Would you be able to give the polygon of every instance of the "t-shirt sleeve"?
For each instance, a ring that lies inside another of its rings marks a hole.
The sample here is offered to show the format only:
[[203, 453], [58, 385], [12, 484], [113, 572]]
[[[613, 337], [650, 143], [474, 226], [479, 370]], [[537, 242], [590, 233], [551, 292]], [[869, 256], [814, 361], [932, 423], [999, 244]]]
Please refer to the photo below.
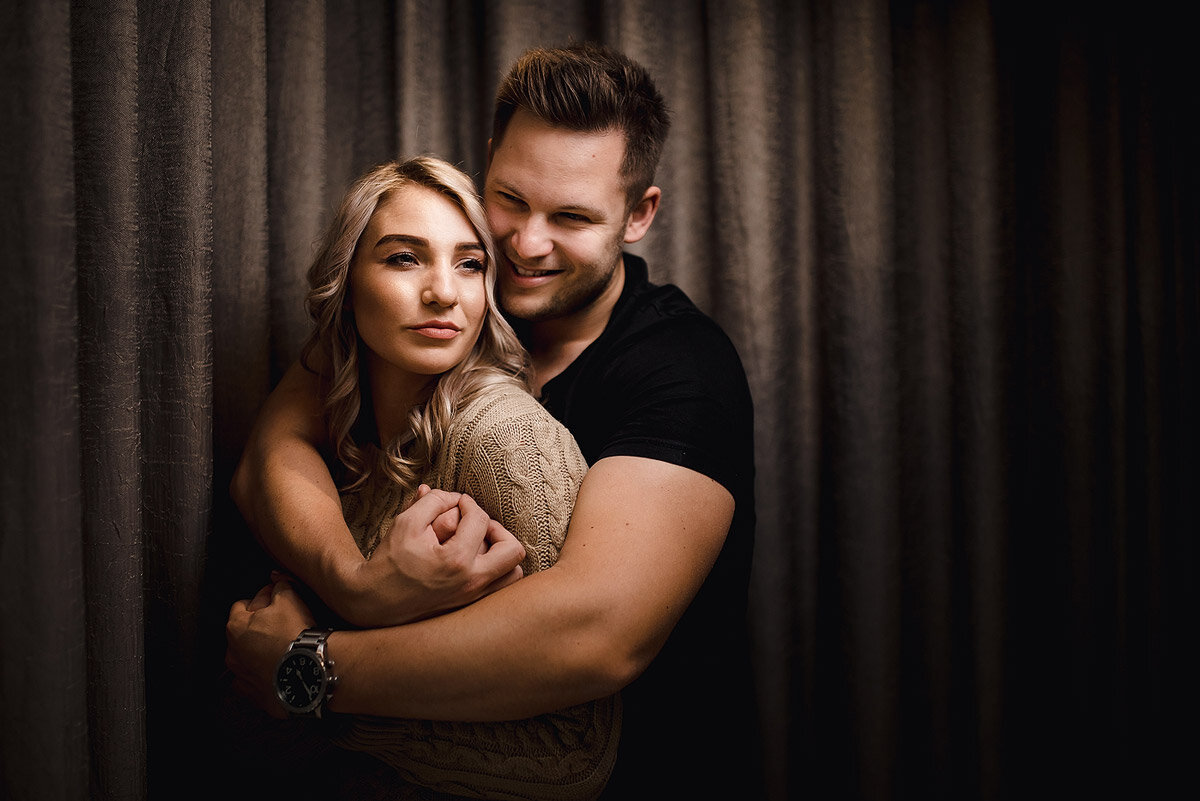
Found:
[[616, 409], [614, 424], [596, 458], [619, 455], [646, 457], [683, 466], [711, 477], [736, 495], [736, 487], [753, 477], [739, 474], [745, 461], [736, 457], [746, 449], [753, 435], [752, 405], [744, 370], [732, 342], [711, 320], [698, 315], [674, 320], [649, 328], [614, 357], [604, 382], [606, 402]]

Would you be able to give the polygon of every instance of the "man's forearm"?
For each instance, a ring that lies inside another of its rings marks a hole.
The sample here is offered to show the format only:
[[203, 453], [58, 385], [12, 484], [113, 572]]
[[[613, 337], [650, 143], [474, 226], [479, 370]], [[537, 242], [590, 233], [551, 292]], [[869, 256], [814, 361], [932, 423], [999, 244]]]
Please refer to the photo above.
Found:
[[[612, 457], [593, 464], [580, 490], [568, 534], [557, 563], [455, 612], [408, 625], [374, 630], [335, 632], [328, 641], [329, 657], [336, 662], [339, 685], [329, 707], [335, 712], [448, 720], [499, 720], [527, 717], [614, 693], [638, 676], [654, 658], [704, 580], [720, 550], [733, 513], [733, 497], [711, 479], [685, 469], [647, 459]], [[255, 613], [235, 609], [229, 623], [230, 664], [243, 666], [243, 680], [269, 689], [272, 668], [298, 631], [294, 622], [273, 630], [268, 622], [252, 625]], [[244, 637], [243, 631], [268, 628], [269, 636]], [[469, 506], [463, 522], [483, 513]]]
[[615, 457], [593, 464], [578, 495], [568, 535], [557, 563], [461, 610], [434, 619], [392, 629], [335, 633], [329, 640], [330, 655], [337, 663], [341, 683], [330, 709], [343, 712], [451, 720], [494, 720], [526, 717], [611, 694], [637, 677], [657, 654], [705, 578], [719, 552], [733, 512], [732, 496], [709, 477], [653, 460]]
[[329, 639], [328, 649], [338, 668], [339, 686], [329, 708], [336, 712], [448, 720], [503, 720], [529, 717], [608, 695], [619, 690], [641, 670], [616, 647], [618, 632], [605, 629], [609, 624], [584, 610], [590, 606], [562, 584], [564, 579], [551, 568], [528, 577], [465, 608], [439, 617], [395, 628], [335, 632]]
[[248, 449], [237, 469], [231, 488], [231, 493], [258, 540], [281, 565], [310, 587], [339, 614], [346, 616], [352, 601], [348, 596], [350, 572], [363, 559], [344, 520], [338, 494], [327, 467], [314, 447], [301, 442], [276, 442], [271, 449]]
[[319, 378], [298, 363], [292, 365], [263, 405], [236, 469], [230, 489], [232, 497], [263, 547], [283, 566], [311, 588], [339, 615], [354, 622], [358, 611], [353, 582], [354, 572], [364, 561], [343, 518], [337, 488], [319, 450], [325, 438]]

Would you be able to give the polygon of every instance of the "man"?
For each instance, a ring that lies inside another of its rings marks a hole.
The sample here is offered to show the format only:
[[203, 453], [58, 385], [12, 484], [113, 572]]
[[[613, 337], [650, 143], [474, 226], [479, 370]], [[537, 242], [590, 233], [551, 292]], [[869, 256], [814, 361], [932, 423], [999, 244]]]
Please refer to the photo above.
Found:
[[[334, 632], [325, 644], [340, 679], [328, 711], [436, 719], [494, 720], [533, 716], [621, 690], [625, 715], [618, 761], [605, 798], [754, 797], [761, 793], [758, 738], [745, 615], [754, 521], [752, 408], [742, 366], [728, 338], [675, 287], [650, 285], [644, 260], [622, 252], [650, 229], [662, 194], [652, 181], [669, 123], [664, 102], [643, 67], [609, 50], [585, 45], [528, 53], [514, 65], [498, 92], [484, 198], [499, 255], [498, 290], [532, 357], [535, 392], [576, 437], [589, 465], [557, 565], [521, 580], [514, 561], [488, 545], [504, 537], [468, 499], [433, 491], [398, 518], [385, 556], [364, 563], [344, 527], [335, 489], [313, 443], [321, 438], [315, 379], [293, 367], [265, 407], [234, 482], [234, 497], [267, 548], [347, 619], [364, 626], [425, 618], [407, 625]], [[312, 619], [285, 584], [230, 610], [228, 661], [244, 691], [270, 709], [274, 663]], [[458, 511], [457, 532], [440, 547], [432, 534]]]

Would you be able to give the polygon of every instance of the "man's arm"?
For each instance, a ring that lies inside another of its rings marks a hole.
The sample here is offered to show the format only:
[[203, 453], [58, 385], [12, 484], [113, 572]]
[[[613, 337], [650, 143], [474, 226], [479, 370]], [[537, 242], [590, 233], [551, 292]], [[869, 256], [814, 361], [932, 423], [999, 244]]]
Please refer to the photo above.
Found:
[[[637, 677], [654, 658], [716, 561], [733, 516], [734, 502], [730, 493], [707, 476], [672, 464], [644, 458], [620, 456], [602, 459], [590, 468], [580, 490], [565, 544], [555, 565], [451, 614], [396, 628], [334, 632], [328, 645], [341, 681], [329, 708], [342, 712], [434, 719], [493, 720], [527, 717], [613, 693]], [[228, 627], [231, 663], [241, 677], [254, 672], [258, 698], [269, 698], [270, 669], [298, 632], [279, 629], [267, 638], [245, 608], [232, 614]], [[253, 628], [255, 638], [240, 636]]]
[[522, 577], [518, 565], [525, 553], [518, 542], [502, 528], [476, 516], [448, 539], [435, 532], [434, 520], [459, 506], [460, 495], [438, 491], [426, 494], [395, 520], [387, 548], [380, 548], [375, 559], [365, 561], [344, 521], [338, 491], [317, 446], [326, 442], [318, 377], [297, 363], [291, 367], [261, 409], [231, 484], [231, 495], [261, 543], [274, 558], [316, 592], [339, 615], [358, 626], [400, 623], [461, 606]]

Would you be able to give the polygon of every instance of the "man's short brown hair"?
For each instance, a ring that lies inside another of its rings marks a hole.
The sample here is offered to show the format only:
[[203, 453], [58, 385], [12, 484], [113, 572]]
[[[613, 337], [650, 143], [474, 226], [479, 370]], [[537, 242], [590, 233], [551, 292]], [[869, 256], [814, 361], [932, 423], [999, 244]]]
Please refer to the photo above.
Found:
[[532, 48], [516, 61], [498, 87], [493, 123], [492, 148], [498, 147], [510, 120], [518, 108], [523, 108], [547, 124], [581, 132], [622, 131], [626, 146], [621, 168], [630, 208], [640, 200], [646, 189], [652, 185], [670, 123], [667, 107], [646, 69], [623, 54], [593, 43], [579, 43], [552, 49]]

